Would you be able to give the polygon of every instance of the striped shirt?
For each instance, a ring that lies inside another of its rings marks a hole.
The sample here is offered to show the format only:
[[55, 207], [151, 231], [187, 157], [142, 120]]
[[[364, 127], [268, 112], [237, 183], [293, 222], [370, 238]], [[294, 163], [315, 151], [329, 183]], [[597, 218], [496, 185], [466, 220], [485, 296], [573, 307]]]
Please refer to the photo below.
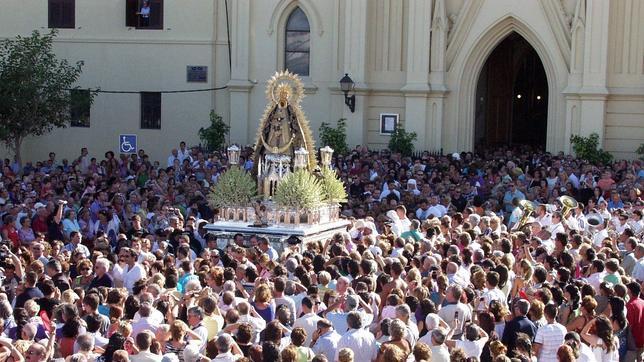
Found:
[[567, 332], [566, 328], [562, 325], [556, 322], [554, 323], [546, 324], [538, 329], [535, 338], [535, 343], [538, 343], [542, 345], [539, 356], [539, 362], [558, 362], [557, 353], [558, 348], [563, 344], [565, 335]]

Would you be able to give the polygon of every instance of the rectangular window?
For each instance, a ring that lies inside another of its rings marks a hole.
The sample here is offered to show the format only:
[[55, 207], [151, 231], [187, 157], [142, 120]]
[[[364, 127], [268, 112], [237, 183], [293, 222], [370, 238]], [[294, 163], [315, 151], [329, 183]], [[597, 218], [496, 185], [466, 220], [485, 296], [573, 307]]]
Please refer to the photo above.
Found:
[[151, 30], [158, 30], [163, 29], [163, 0], [126, 0], [126, 26], [144, 30], [148, 29]]
[[75, 0], [48, 0], [48, 28], [75, 28]]
[[161, 92], [141, 92], [141, 129], [161, 129]]
[[76, 89], [71, 91], [70, 103], [70, 111], [71, 127], [90, 127], [90, 110], [91, 106], [89, 90]]

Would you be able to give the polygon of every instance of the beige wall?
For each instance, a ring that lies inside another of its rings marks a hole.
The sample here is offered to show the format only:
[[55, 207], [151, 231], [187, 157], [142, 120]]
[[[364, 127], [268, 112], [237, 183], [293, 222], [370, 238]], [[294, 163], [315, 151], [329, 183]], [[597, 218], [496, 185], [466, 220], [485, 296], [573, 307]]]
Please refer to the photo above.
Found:
[[[26, 155], [42, 159], [50, 149], [57, 149], [62, 158], [77, 154], [81, 143], [88, 143], [95, 155], [116, 147], [118, 133], [139, 133], [141, 146], [156, 159], [165, 159], [170, 148], [181, 139], [197, 144], [197, 129], [206, 123], [209, 109], [215, 108], [232, 127], [231, 142], [251, 143], [266, 103], [265, 92], [266, 81], [283, 66], [284, 23], [291, 10], [300, 5], [311, 24], [311, 53], [310, 76], [304, 78], [306, 97], [302, 103], [315, 137], [322, 121], [333, 124], [341, 117], [347, 118], [350, 147], [363, 142], [374, 148], [385, 148], [389, 138], [379, 134], [379, 113], [398, 113], [405, 128], [419, 133], [418, 148], [454, 152], [473, 148], [473, 99], [479, 69], [496, 44], [514, 30], [531, 43], [544, 63], [550, 86], [547, 150], [570, 152], [569, 134], [600, 133], [605, 147], [619, 158], [633, 158], [635, 148], [644, 141], [644, 12], [644, 2], [633, 0], [395, 0], [237, 0], [228, 2], [233, 68], [228, 65], [228, 37], [223, 0], [166, 1], [163, 31], [142, 31], [124, 27], [125, 0], [77, 1], [76, 30], [61, 30], [55, 49], [61, 56], [86, 62], [80, 86], [140, 90], [203, 88], [228, 84], [228, 91], [163, 96], [162, 130], [139, 130], [139, 105], [136, 95], [100, 95], [92, 107], [91, 128], [57, 130], [50, 135], [27, 141]], [[33, 1], [27, 8], [22, 0], [4, 0], [0, 20], [0, 37], [13, 36], [46, 27], [46, 0]], [[348, 72], [356, 83], [356, 111], [352, 114], [344, 104], [337, 80]], [[185, 65], [209, 65], [209, 83], [185, 83]]]

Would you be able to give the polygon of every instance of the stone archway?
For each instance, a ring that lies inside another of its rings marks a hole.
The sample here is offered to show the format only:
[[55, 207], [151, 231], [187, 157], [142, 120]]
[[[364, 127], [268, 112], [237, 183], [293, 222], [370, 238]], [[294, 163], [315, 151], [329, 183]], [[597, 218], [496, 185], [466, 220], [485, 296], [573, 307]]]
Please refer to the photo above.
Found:
[[545, 149], [547, 124], [548, 85], [542, 62], [533, 47], [516, 32], [513, 32], [498, 44], [487, 59], [480, 73], [476, 90], [476, 107], [474, 141], [475, 149], [503, 145], [528, 145], [536, 149]]
[[564, 146], [565, 120], [563, 116], [559, 116], [564, 105], [565, 101], [561, 93], [560, 80], [561, 76], [554, 61], [551, 48], [546, 47], [544, 42], [527, 24], [512, 16], [506, 16], [489, 27], [476, 39], [475, 44], [470, 50], [459, 73], [460, 77], [457, 81], [458, 87], [457, 123], [456, 138], [457, 150], [474, 150], [476, 95], [477, 82], [486, 61], [496, 46], [512, 33], [515, 32], [527, 41], [537, 53], [543, 65], [547, 80], [548, 86], [547, 128], [546, 135], [546, 150], [551, 151], [561, 150]]

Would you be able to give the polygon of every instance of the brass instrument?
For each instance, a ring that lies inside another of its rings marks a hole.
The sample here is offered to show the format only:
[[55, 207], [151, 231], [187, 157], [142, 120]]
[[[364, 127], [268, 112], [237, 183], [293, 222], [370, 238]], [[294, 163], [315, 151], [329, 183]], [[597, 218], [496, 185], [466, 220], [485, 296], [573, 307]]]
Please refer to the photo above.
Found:
[[521, 209], [523, 213], [515, 228], [516, 230], [520, 230], [527, 224], [528, 220], [534, 212], [535, 210], [534, 206], [532, 202], [528, 200], [521, 200], [518, 207]]
[[573, 198], [574, 197], [566, 196], [561, 196], [557, 199], [562, 206], [561, 212], [562, 216], [562, 220], [566, 220], [569, 215], [570, 211], [577, 208], [578, 206], [578, 201]]
[[592, 213], [586, 216], [586, 226], [584, 231], [588, 236], [592, 236], [597, 230], [599, 226], [600, 225], [604, 223], [604, 220], [602, 216], [598, 213]]

